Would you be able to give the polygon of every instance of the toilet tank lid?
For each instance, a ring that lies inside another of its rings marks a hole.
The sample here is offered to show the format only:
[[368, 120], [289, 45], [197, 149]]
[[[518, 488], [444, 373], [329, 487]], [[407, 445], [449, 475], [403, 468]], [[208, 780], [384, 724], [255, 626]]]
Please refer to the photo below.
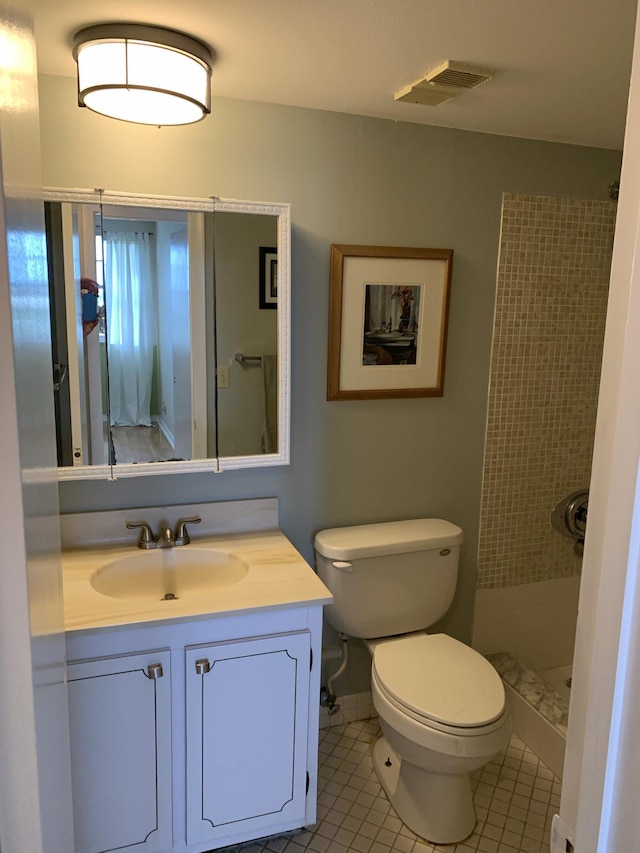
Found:
[[371, 524], [322, 530], [315, 535], [314, 546], [317, 552], [325, 557], [336, 560], [349, 560], [366, 557], [380, 556], [456, 546], [463, 542], [463, 531], [453, 523], [441, 519], [425, 518], [418, 519]]

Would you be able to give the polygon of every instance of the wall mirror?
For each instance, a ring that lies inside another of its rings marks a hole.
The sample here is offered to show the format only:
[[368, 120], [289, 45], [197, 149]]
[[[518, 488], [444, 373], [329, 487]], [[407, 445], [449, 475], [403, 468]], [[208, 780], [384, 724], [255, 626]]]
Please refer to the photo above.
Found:
[[290, 205], [211, 198], [167, 198], [111, 192], [49, 189], [44, 194], [51, 304], [54, 390], [60, 479], [92, 479], [192, 471], [216, 471], [289, 464]]

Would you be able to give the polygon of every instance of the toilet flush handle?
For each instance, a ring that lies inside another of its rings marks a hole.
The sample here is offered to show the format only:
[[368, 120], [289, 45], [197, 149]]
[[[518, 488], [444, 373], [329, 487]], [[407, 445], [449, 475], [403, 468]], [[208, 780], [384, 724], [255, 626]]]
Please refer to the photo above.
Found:
[[349, 573], [353, 571], [353, 566], [350, 562], [342, 561], [332, 561], [332, 566], [342, 571]]

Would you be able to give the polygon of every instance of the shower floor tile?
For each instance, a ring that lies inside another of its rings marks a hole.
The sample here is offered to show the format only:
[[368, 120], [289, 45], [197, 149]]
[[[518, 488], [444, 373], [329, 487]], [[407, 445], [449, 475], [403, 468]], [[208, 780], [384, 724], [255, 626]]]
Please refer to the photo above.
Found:
[[453, 853], [544, 853], [548, 850], [552, 816], [559, 810], [561, 782], [527, 747], [516, 735], [512, 736], [508, 749], [471, 776], [477, 821], [474, 833], [462, 842], [450, 845], [433, 845], [417, 836], [401, 822], [376, 779], [370, 755], [370, 746], [380, 733], [378, 719], [370, 719], [320, 730], [317, 824], [303, 831], [226, 848], [227, 853], [382, 853], [433, 853], [438, 850]]
[[570, 699], [570, 687], [567, 682], [571, 679], [572, 671], [571, 665], [566, 665], [538, 671], [539, 676], [550, 685], [568, 703]]

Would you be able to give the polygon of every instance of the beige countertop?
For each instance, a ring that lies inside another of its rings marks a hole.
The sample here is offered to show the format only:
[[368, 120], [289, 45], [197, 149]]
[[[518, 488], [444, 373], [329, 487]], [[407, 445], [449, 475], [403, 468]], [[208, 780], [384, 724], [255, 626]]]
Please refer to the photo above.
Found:
[[111, 597], [97, 592], [91, 584], [91, 577], [99, 568], [115, 560], [145, 552], [129, 544], [64, 550], [62, 556], [66, 632], [73, 631], [136, 625], [174, 619], [188, 620], [193, 618], [230, 616], [278, 609], [331, 603], [332, 596], [313, 570], [283, 534], [276, 529], [249, 533], [218, 534], [200, 537], [191, 536], [194, 547], [209, 547], [228, 552], [246, 562], [249, 568], [245, 577], [233, 585], [188, 593], [170, 601], [141, 598], [129, 599]]

